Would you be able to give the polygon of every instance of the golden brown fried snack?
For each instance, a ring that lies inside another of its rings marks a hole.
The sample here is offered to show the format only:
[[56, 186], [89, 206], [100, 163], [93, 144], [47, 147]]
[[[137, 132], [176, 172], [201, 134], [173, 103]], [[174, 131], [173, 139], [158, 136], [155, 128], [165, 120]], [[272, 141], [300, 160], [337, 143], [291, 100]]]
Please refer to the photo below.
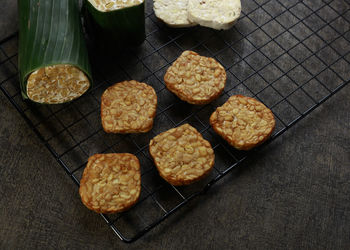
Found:
[[197, 181], [204, 177], [209, 173], [213, 166], [215, 157], [214, 152], [209, 142], [203, 138], [201, 134], [193, 127], [188, 124], [185, 124], [179, 127], [171, 129], [158, 135], [151, 140], [149, 150], [161, 177], [171, 184], [174, 185], [187, 185]]
[[190, 51], [184, 51], [181, 55], [168, 69], [164, 77], [164, 80], [168, 89], [175, 94], [182, 100], [192, 104], [205, 104], [209, 103], [218, 97], [224, 89], [226, 82], [226, 72], [222, 65], [218, 63], [215, 59], [198, 55], [196, 52]]
[[124, 81], [116, 84], [108, 88], [103, 94], [101, 100], [101, 118], [104, 131], [108, 133], [142, 133], [147, 132], [152, 129], [157, 106], [157, 98], [156, 93], [152, 87], [144, 83], [141, 83], [133, 80], [131, 81]]
[[135, 204], [139, 198], [141, 187], [140, 164], [136, 156], [128, 153], [122, 153], [118, 154], [113, 153], [109, 154], [97, 154], [90, 157], [80, 182], [79, 194], [84, 205], [91, 210], [100, 213], [113, 213], [125, 211]]
[[242, 150], [249, 150], [256, 146], [258, 146], [269, 138], [273, 131], [275, 126], [275, 121], [273, 113], [263, 104], [256, 99], [240, 95], [230, 96], [227, 102], [220, 107], [217, 108], [210, 118], [210, 123], [216, 133], [223, 137], [227, 142], [237, 149]]

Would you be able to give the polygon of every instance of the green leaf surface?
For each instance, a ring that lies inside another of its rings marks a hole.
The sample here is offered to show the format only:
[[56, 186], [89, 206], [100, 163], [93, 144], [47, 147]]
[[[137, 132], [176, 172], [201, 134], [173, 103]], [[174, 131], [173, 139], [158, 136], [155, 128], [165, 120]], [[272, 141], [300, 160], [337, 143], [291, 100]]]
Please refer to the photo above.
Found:
[[91, 71], [88, 58], [88, 54], [81, 25], [79, 8], [77, 0], [18, 0], [19, 18], [19, 73], [22, 95], [24, 98], [28, 98], [26, 92], [27, 79], [32, 72], [40, 68], [47, 66], [61, 64], [67, 64], [75, 66], [84, 72], [92, 83]]
[[104, 12], [100, 11], [93, 6], [88, 0], [85, 0], [84, 3], [94, 23], [95, 34], [99, 37], [104, 41], [107, 39], [112, 40], [117, 44], [131, 45], [138, 45], [142, 43], [145, 39], [145, 2], [140, 3], [142, 4], [115, 10]]

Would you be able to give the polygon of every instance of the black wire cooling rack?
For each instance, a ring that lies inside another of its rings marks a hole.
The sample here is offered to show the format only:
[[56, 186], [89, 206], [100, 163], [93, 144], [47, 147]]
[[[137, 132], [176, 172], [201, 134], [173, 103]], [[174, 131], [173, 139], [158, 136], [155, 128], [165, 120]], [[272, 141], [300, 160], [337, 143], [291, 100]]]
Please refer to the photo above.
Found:
[[[119, 238], [126, 242], [131, 242], [139, 238], [195, 197], [205, 192], [208, 188], [257, 151], [258, 148], [248, 153], [235, 150], [214, 133], [208, 123], [209, 117], [216, 107], [224, 103], [230, 95], [241, 94], [257, 98], [272, 110], [276, 119], [276, 129], [268, 143], [283, 133], [347, 84], [350, 78], [350, 1], [334, 0], [242, 0], [242, 15], [235, 27], [227, 31], [217, 31], [200, 27], [185, 29], [170, 29], [156, 19], [152, 10], [152, 1], [146, 1], [146, 40], [140, 48], [123, 50], [111, 59], [92, 53], [91, 60], [95, 84], [93, 89], [83, 97], [71, 103], [62, 105], [38, 105], [23, 101], [20, 93], [17, 73], [17, 33], [0, 42], [0, 88], [74, 182], [78, 185], [88, 157], [94, 153], [127, 152], [135, 154], [140, 159], [142, 175], [142, 189], [140, 201], [130, 211], [114, 215], [101, 215]], [[206, 139], [210, 141], [215, 151], [216, 163], [210, 176], [195, 184], [185, 187], [175, 187], [166, 183], [159, 177], [148, 152], [148, 141], [159, 133], [184, 123], [189, 123], [198, 129]], [[146, 82], [154, 87], [158, 96], [158, 110], [152, 131], [146, 134], [124, 135], [115, 135], [105, 134], [100, 126], [99, 107], [101, 94], [110, 84], [127, 79], [133, 79]], [[203, 106], [194, 106], [182, 102], [166, 89], [162, 80], [166, 69], [186, 49], [194, 50], [202, 55], [214, 57], [226, 68], [228, 78], [224, 93], [213, 103]]]

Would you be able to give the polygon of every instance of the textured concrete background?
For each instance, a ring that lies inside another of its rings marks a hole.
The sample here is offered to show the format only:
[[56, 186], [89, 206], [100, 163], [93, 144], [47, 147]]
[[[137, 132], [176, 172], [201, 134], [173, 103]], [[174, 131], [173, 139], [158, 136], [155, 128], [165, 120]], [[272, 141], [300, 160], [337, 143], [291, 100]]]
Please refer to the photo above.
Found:
[[[266, 148], [255, 158], [246, 163], [243, 167], [224, 178], [204, 196], [198, 198], [138, 241], [130, 245], [120, 242], [100, 217], [84, 208], [79, 199], [77, 189], [71, 181], [2, 93], [0, 93], [0, 226], [0, 249], [46, 249], [51, 248], [66, 249], [117, 249], [121, 248], [138, 249], [309, 249], [350, 249], [350, 116], [350, 86], [348, 86]], [[16, 1], [4, 0], [0, 9], [0, 39], [16, 30]]]

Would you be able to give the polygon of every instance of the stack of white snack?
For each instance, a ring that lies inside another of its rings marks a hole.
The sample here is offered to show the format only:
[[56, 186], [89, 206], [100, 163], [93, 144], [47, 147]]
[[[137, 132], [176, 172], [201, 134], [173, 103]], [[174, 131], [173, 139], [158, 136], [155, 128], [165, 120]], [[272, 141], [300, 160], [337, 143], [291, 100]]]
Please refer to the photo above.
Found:
[[223, 29], [225, 30], [231, 28], [239, 18], [241, 11], [241, 4], [240, 0], [154, 0], [154, 4], [153, 6], [156, 16], [171, 27], [190, 27], [198, 24], [207, 27], [219, 30]]

